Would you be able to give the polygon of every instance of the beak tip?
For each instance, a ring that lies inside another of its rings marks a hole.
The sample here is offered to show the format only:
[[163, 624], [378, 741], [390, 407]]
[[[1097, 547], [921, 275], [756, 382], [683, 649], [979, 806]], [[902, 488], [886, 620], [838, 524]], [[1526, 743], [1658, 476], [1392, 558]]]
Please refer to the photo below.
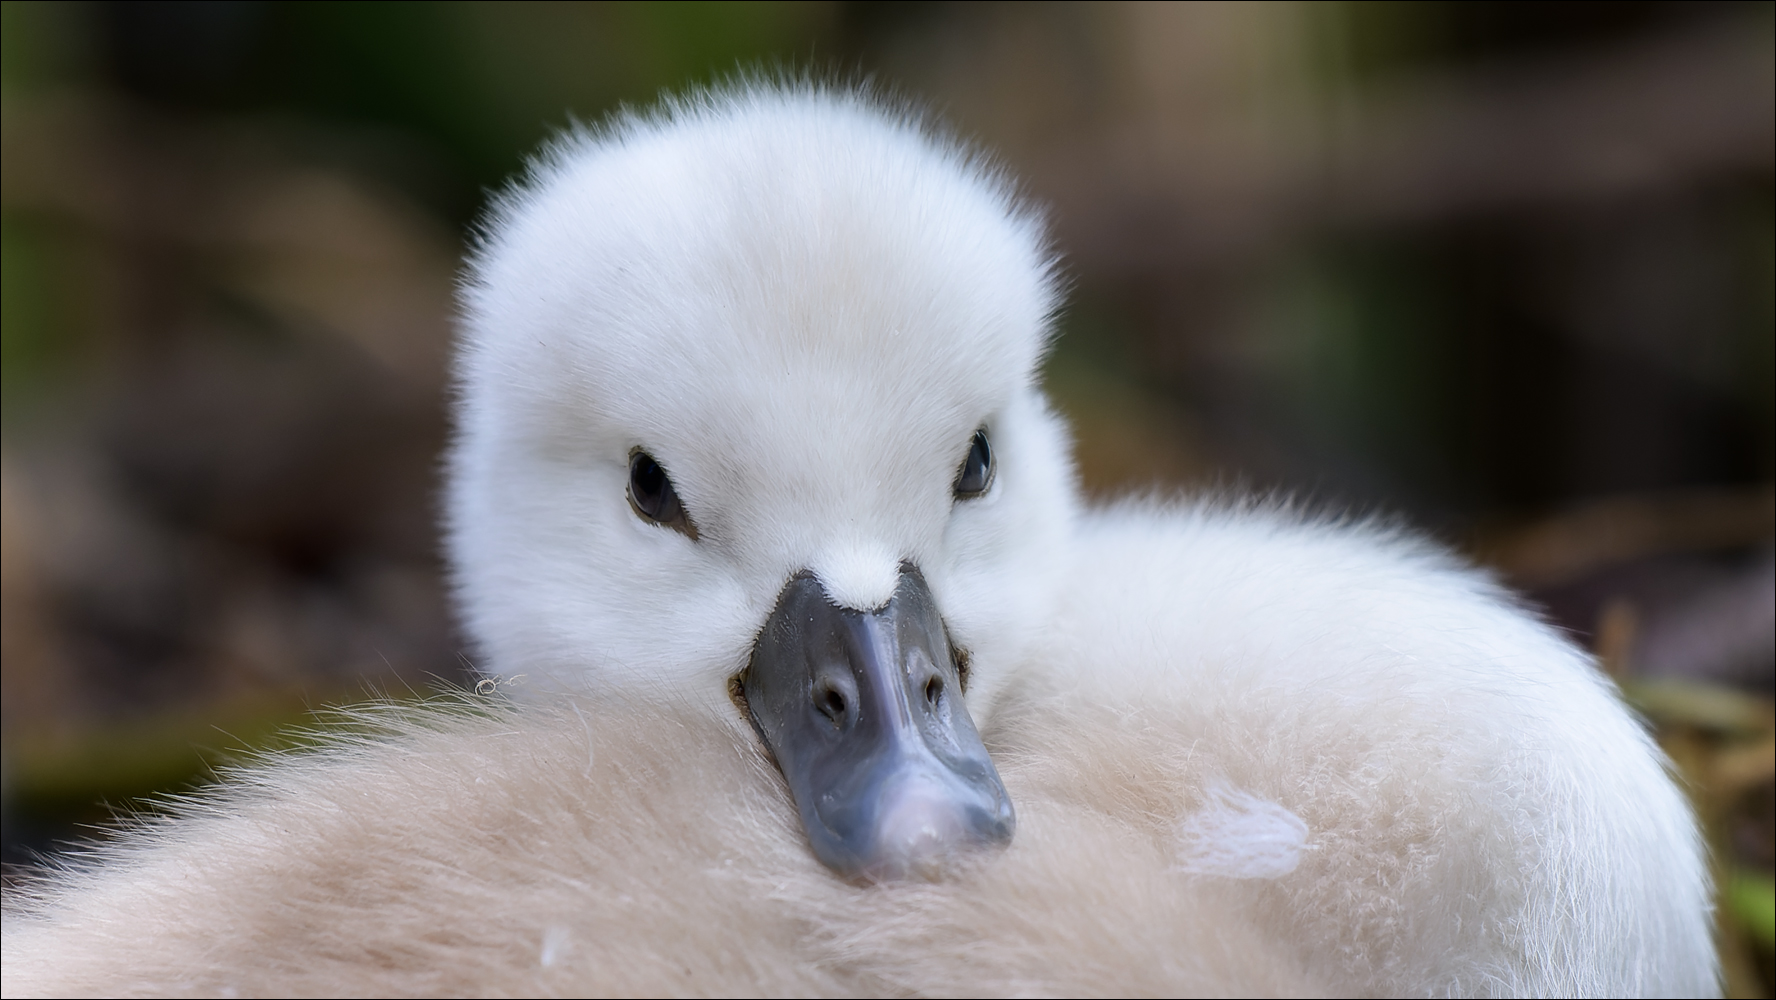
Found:
[[871, 882], [912, 880], [935, 881], [964, 861], [989, 848], [1003, 848], [1012, 840], [1016, 822], [1009, 799], [1001, 790], [992, 803], [969, 802], [952, 788], [917, 784], [884, 802], [873, 827], [873, 843], [852, 871]]

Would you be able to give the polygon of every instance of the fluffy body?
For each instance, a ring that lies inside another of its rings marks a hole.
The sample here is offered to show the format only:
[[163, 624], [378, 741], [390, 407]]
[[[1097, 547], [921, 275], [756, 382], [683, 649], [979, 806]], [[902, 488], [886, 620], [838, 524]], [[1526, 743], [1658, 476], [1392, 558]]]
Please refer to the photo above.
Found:
[[[460, 604], [496, 675], [527, 675], [525, 704], [392, 717], [386, 733], [245, 772], [184, 817], [137, 832], [10, 907], [3, 964], [6, 994], [826, 994], [1711, 995], [1717, 992], [1706, 870], [1693, 820], [1657, 751], [1586, 657], [1478, 574], [1410, 537], [1242, 505], [1081, 507], [1061, 427], [1033, 380], [1057, 297], [1040, 227], [977, 160], [854, 94], [752, 87], [563, 141], [498, 209], [466, 286], [460, 436], [453, 458], [450, 529]], [[849, 885], [814, 861], [780, 780], [728, 690], [786, 579], [812, 569], [835, 604], [867, 610], [886, 602], [902, 561], [919, 565], [971, 670], [966, 699], [1020, 814], [1016, 840], [929, 883]], [[699, 538], [640, 520], [625, 501], [628, 455], [640, 447], [669, 470]], [[982, 426], [999, 456], [995, 486], [980, 499], [953, 500], [955, 471]]]

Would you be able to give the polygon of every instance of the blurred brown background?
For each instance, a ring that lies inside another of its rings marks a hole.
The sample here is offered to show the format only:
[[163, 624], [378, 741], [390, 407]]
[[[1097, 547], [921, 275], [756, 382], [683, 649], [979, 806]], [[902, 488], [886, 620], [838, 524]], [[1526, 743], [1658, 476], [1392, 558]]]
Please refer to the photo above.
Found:
[[1049, 213], [1075, 289], [1047, 378], [1077, 432], [1080, 468], [1094, 494], [1201, 487], [1288, 491], [1323, 509], [1396, 515], [1491, 564], [1602, 657], [1686, 771], [1719, 858], [1730, 990], [1749, 996], [1770, 991], [1776, 565], [1772, 555], [1776, 289], [1776, 8], [1768, 3], [865, 3], [363, 4], [135, 2], [2, 4], [3, 603], [5, 859], [19, 865], [139, 796], [191, 787], [233, 752], [275, 745], [310, 707], [463, 683], [473, 666], [444, 603], [435, 526], [454, 267], [477, 210], [551, 129], [752, 66], [870, 80], [921, 102], [1001, 156]]

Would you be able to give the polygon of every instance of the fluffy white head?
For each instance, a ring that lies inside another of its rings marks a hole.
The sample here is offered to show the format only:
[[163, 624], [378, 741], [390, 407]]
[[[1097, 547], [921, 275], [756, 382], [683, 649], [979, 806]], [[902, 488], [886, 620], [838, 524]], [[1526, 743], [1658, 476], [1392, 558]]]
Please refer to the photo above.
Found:
[[[1006, 183], [966, 151], [854, 92], [756, 87], [705, 96], [559, 142], [497, 208], [463, 290], [460, 425], [452, 463], [448, 532], [461, 611], [490, 671], [705, 704], [738, 722], [725, 694], [786, 582], [802, 569], [817, 573], [834, 603], [868, 609], [887, 603], [903, 560], [923, 570], [955, 642], [970, 655], [969, 703], [979, 718], [1045, 616], [1044, 595], [1075, 500], [1064, 435], [1033, 384], [1058, 294], [1039, 222], [1016, 205]], [[643, 449], [665, 468], [697, 529], [696, 539], [637, 517], [627, 498], [630, 454]], [[976, 429], [987, 429], [998, 464], [993, 487], [980, 498], [957, 500], [952, 490]]]

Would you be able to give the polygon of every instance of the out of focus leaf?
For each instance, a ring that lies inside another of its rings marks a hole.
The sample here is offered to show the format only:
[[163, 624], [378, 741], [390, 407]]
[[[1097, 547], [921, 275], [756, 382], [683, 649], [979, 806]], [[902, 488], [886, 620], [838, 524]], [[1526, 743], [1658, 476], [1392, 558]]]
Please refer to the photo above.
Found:
[[1776, 947], [1776, 879], [1766, 874], [1738, 871], [1729, 878], [1723, 901], [1739, 925], [1766, 950]]
[[316, 715], [300, 692], [276, 692], [129, 723], [52, 733], [10, 733], [7, 746], [11, 801], [27, 807], [96, 820], [108, 814], [113, 806], [166, 791], [188, 788], [208, 780], [215, 765], [254, 753], [305, 746], [313, 733], [342, 726], [345, 715]]
[[1686, 725], [1732, 733], [1767, 733], [1776, 725], [1776, 711], [1769, 700], [1727, 688], [1676, 678], [1656, 678], [1623, 682], [1622, 689], [1629, 702], [1637, 709], [1662, 724]]

